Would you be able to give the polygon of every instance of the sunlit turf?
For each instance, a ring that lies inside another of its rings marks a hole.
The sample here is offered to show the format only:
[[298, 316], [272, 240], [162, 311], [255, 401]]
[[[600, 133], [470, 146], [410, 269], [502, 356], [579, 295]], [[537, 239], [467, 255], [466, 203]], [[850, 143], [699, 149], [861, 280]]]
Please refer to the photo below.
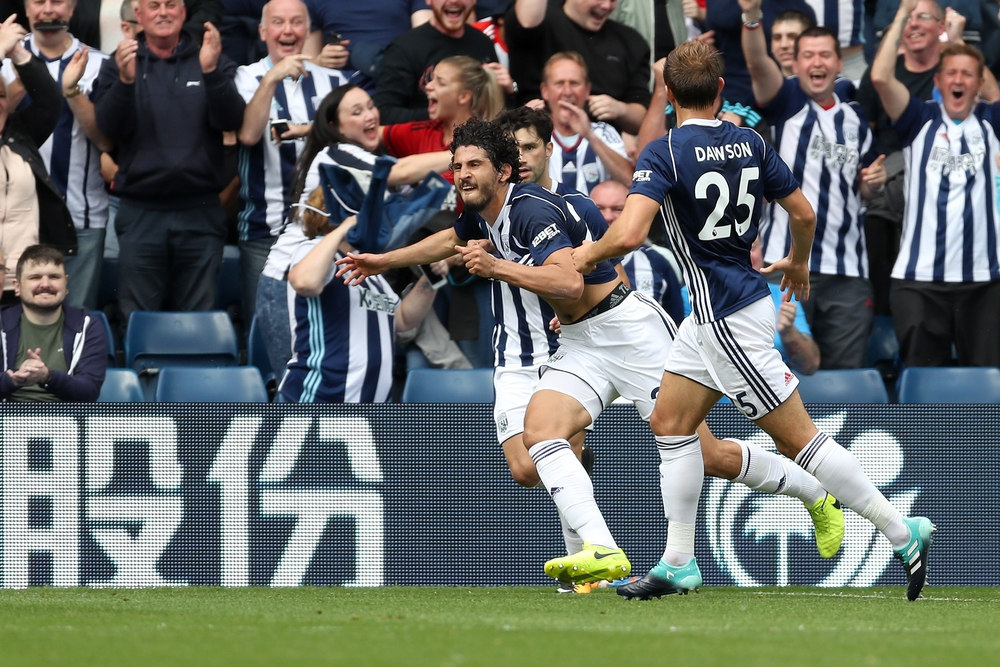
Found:
[[391, 587], [371, 589], [309, 588], [36, 589], [0, 591], [0, 665], [512, 665], [734, 665], [834, 665], [841, 667], [880, 665], [992, 664], [1000, 650], [1000, 588], [927, 587], [925, 598], [909, 604], [902, 588], [706, 588], [698, 593], [643, 602], [623, 600], [610, 588], [587, 595], [557, 595], [553, 587]]

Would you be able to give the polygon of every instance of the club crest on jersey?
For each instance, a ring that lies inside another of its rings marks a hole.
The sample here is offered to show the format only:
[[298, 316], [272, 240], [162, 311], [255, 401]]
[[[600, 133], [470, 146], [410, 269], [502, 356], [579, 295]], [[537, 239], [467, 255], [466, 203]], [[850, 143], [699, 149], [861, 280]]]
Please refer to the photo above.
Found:
[[810, 157], [815, 158], [821, 157], [840, 165], [857, 162], [859, 158], [859, 152], [856, 148], [852, 148], [848, 146], [828, 141], [823, 137], [819, 135], [814, 135], [810, 144]]
[[651, 178], [652, 170], [636, 170], [633, 174], [633, 183], [644, 182], [650, 182]]
[[981, 150], [957, 155], [952, 154], [948, 149], [936, 146], [931, 149], [928, 162], [928, 168], [939, 166], [943, 175], [947, 175], [952, 171], [963, 171], [970, 175], [976, 174], [978, 170], [978, 165], [984, 160], [985, 152]]
[[548, 240], [557, 236], [559, 232], [557, 225], [553, 223], [542, 230], [531, 240], [531, 246], [536, 247]]

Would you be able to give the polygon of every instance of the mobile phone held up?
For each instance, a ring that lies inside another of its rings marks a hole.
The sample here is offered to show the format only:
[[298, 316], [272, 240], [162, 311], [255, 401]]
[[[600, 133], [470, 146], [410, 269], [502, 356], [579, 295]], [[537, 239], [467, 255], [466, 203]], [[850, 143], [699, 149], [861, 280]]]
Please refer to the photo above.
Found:
[[330, 45], [335, 45], [340, 44], [343, 39], [341, 33], [331, 32], [326, 33], [325, 40], [325, 44]]
[[428, 263], [423, 265], [419, 265], [419, 270], [428, 280], [432, 288], [436, 290], [447, 284], [447, 275], [441, 276], [435, 274]]
[[289, 129], [289, 121], [286, 119], [277, 119], [271, 121], [270, 127], [272, 132], [273, 138], [276, 141], [281, 141], [283, 136]]

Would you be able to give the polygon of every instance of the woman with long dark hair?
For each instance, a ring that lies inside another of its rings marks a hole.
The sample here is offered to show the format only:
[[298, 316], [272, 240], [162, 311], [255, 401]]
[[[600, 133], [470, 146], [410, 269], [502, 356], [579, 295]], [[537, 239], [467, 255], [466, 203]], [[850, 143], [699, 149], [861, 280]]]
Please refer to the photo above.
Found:
[[[301, 204], [319, 185], [319, 164], [335, 164], [349, 171], [366, 193], [379, 148], [379, 113], [366, 90], [352, 84], [337, 87], [324, 98], [317, 109], [313, 126], [296, 166], [292, 190], [293, 207], [281, 233], [271, 249], [259, 282], [256, 309], [258, 324], [263, 334], [272, 370], [280, 377], [291, 354], [291, 326], [288, 308], [287, 279], [293, 250], [306, 239], [301, 226]], [[443, 149], [398, 160], [391, 168], [387, 179], [389, 188], [402, 188], [421, 181], [431, 172], [448, 171], [451, 157], [449, 151]]]

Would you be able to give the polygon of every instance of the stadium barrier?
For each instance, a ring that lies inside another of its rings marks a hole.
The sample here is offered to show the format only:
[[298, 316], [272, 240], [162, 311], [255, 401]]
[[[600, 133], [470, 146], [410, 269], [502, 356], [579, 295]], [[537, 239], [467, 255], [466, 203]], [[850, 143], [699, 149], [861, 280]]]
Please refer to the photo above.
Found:
[[[510, 480], [495, 438], [490, 405], [286, 405], [184, 404], [6, 405], [0, 412], [1, 586], [12, 589], [38, 585], [102, 587], [296, 585], [536, 585], [549, 583], [541, 564], [564, 549], [552, 503], [541, 489], [521, 489]], [[996, 518], [1000, 509], [1000, 406], [824, 406], [811, 411], [821, 427], [854, 453], [877, 485], [903, 512], [931, 516], [939, 528], [930, 560], [932, 585], [1000, 585]], [[889, 543], [864, 520], [847, 511], [847, 536], [839, 556], [825, 562], [815, 553], [808, 516], [798, 501], [756, 493], [720, 480], [706, 480], [697, 533], [697, 556], [707, 585], [776, 585], [859, 586], [904, 584], [902, 568], [892, 560]], [[599, 504], [639, 574], [655, 563], [662, 551], [665, 528], [658, 488], [658, 458], [649, 432], [630, 406], [615, 406], [603, 415], [589, 441], [597, 453], [594, 481]], [[763, 442], [763, 435], [729, 405], [715, 407], [708, 422], [717, 434]]]

